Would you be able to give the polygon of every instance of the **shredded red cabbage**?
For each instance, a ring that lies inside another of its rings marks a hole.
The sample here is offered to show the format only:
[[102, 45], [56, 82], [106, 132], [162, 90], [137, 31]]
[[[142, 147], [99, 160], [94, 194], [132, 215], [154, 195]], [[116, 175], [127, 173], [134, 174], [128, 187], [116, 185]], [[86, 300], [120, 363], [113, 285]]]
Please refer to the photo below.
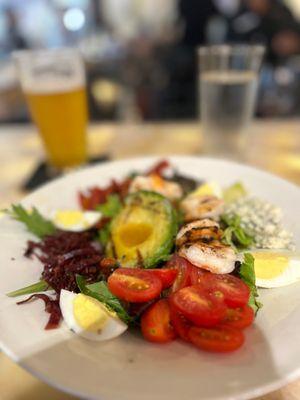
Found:
[[103, 252], [99, 243], [93, 241], [94, 235], [92, 231], [80, 232], [59, 232], [45, 237], [40, 242], [28, 241], [27, 248], [25, 252], [26, 257], [36, 256], [43, 264], [43, 270], [41, 275], [41, 279], [45, 280], [56, 293], [56, 297], [52, 300], [47, 294], [35, 294], [17, 304], [23, 304], [33, 299], [42, 299], [45, 303], [45, 310], [51, 315], [45, 329], [53, 329], [58, 326], [61, 318], [61, 313], [59, 305], [60, 290], [65, 289], [75, 292], [79, 292], [76, 281], [76, 274], [84, 276], [87, 282], [91, 283], [95, 282], [111, 273], [112, 269], [112, 263], [103, 262]]
[[27, 249], [25, 253], [26, 257], [36, 256], [42, 262], [44, 267], [41, 278], [47, 282], [52, 289], [59, 294], [62, 289], [78, 292], [76, 281], [76, 274], [83, 275], [88, 283], [97, 281], [101, 271], [100, 266], [100, 262], [103, 257], [103, 253], [101, 247], [93, 242], [93, 233], [89, 231], [87, 232], [60, 232], [46, 237], [40, 242], [29, 241]]
[[55, 299], [51, 299], [48, 295], [44, 294], [33, 294], [28, 298], [22, 301], [16, 303], [19, 305], [24, 304], [31, 301], [35, 299], [40, 299], [44, 301], [45, 305], [45, 311], [50, 314], [49, 320], [48, 321], [45, 327], [46, 330], [54, 329], [58, 327], [59, 324], [62, 317], [61, 311], [59, 305], [59, 296], [57, 295]]

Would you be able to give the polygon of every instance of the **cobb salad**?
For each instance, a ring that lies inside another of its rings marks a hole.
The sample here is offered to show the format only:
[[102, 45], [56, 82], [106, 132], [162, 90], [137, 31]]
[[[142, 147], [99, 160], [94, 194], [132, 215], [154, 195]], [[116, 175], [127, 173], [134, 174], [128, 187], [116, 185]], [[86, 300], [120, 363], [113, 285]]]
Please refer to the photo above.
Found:
[[13, 218], [23, 223], [37, 239], [28, 241], [24, 255], [29, 258], [38, 257], [42, 266], [42, 272], [36, 283], [6, 294], [11, 297], [23, 296], [18, 305], [39, 299], [44, 301], [49, 318], [45, 329], [69, 329], [74, 333], [90, 340], [103, 341], [119, 336], [129, 329], [138, 327], [146, 340], [158, 343], [166, 343], [176, 339], [185, 341], [205, 351], [228, 352], [238, 349], [244, 342], [244, 330], [252, 324], [262, 305], [259, 301], [257, 287], [272, 288], [294, 283], [300, 279], [299, 257], [295, 251], [292, 234], [284, 227], [283, 215], [279, 208], [250, 194], [241, 181], [225, 188], [219, 183], [199, 181], [181, 175], [166, 161], [161, 161], [147, 171], [135, 171], [120, 182], [115, 180], [105, 187], [94, 187], [78, 193], [80, 210], [55, 210], [47, 216], [35, 208], [25, 209], [21, 204], [13, 206], [6, 212]]

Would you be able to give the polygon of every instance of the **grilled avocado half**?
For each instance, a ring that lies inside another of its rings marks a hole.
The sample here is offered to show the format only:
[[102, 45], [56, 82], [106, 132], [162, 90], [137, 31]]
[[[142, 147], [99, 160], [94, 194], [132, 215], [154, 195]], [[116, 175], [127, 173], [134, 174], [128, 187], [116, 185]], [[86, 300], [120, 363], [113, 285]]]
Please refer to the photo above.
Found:
[[147, 191], [140, 191], [127, 196], [123, 210], [118, 214], [112, 222], [111, 229], [111, 239], [115, 254], [122, 266], [134, 267], [142, 263], [145, 268], [149, 268], [153, 267], [162, 259], [169, 254], [174, 244], [174, 240], [177, 232], [177, 221], [176, 212], [169, 200], [163, 196], [155, 192]]

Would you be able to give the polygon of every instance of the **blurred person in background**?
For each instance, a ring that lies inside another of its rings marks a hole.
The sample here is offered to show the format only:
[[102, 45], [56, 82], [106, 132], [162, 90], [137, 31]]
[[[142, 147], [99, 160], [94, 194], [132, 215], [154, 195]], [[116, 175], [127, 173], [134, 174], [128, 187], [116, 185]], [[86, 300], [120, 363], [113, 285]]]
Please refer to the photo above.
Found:
[[253, 43], [260, 43], [266, 45], [267, 51], [267, 57], [268, 61], [275, 65], [284, 61], [291, 56], [299, 53], [300, 49], [300, 25], [288, 7], [278, 0], [245, 0], [243, 10], [233, 21], [231, 29], [231, 38], [236, 41], [241, 40]]
[[197, 84], [197, 61], [195, 53], [196, 48], [204, 44], [243, 43], [258, 43], [266, 46], [266, 57], [262, 75], [261, 88], [261, 96], [259, 96], [258, 113], [262, 116], [299, 114], [300, 98], [300, 75], [299, 62], [296, 71], [290, 67], [290, 63], [300, 52], [300, 25], [289, 8], [283, 2], [276, 0], [215, 0], [211, 1], [181, 0], [178, 6], [179, 14], [184, 26], [184, 31], [181, 39], [175, 47], [171, 64], [170, 79], [168, 90], [168, 105], [170, 111], [179, 117], [196, 118]]
[[5, 51], [8, 53], [15, 50], [22, 50], [28, 48], [28, 45], [26, 40], [20, 31], [18, 21], [15, 13], [13, 9], [9, 8], [8, 8], [4, 10], [4, 18], [6, 19], [7, 27], [7, 35], [6, 40], [4, 44]]
[[[260, 116], [300, 114], [299, 86], [300, 76], [300, 35], [299, 22], [285, 1], [271, 0], [84, 0], [0, 0], [0, 78], [0, 120], [9, 120], [9, 112], [12, 120], [19, 119], [10, 111], [18, 108], [7, 104], [6, 98], [8, 62], [8, 56], [12, 50], [26, 48], [66, 46], [79, 46], [86, 60], [92, 119], [107, 119], [192, 119], [197, 117], [197, 70], [196, 47], [203, 45], [244, 42], [265, 44], [268, 50], [263, 71], [258, 110]], [[295, 3], [299, 0], [289, 0], [290, 4]]]

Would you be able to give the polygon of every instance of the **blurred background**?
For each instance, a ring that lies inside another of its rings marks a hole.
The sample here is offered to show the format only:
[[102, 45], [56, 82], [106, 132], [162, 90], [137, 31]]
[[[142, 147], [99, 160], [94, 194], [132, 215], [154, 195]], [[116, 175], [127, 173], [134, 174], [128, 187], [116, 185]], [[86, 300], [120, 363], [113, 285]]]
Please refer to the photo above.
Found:
[[11, 55], [14, 50], [72, 46], [80, 48], [86, 63], [90, 117], [92, 121], [113, 120], [163, 121], [168, 120], [192, 120], [197, 118], [197, 81], [195, 47], [205, 44], [236, 43], [243, 42], [264, 44], [267, 50], [262, 70], [256, 114], [259, 118], [274, 117], [288, 117], [300, 115], [300, 0], [118, 0], [0, 0], [0, 123], [16, 123], [29, 121], [28, 112], [19, 87]]

